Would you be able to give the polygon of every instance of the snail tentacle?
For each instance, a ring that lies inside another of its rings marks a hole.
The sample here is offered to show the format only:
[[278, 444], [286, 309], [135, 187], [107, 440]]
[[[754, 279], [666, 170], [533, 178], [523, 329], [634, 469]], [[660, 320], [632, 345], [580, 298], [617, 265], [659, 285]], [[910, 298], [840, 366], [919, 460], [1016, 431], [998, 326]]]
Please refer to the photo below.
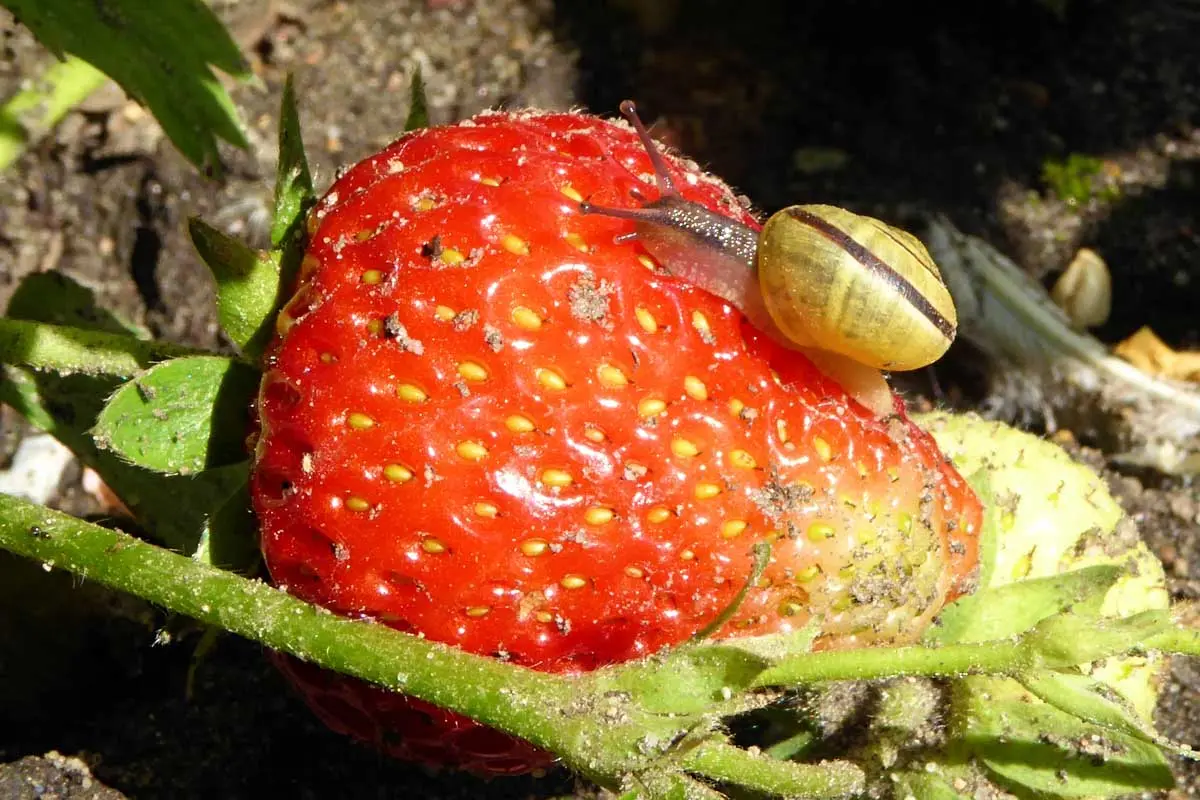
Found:
[[[635, 222], [634, 237], [670, 274], [725, 301], [739, 310], [751, 325], [781, 345], [806, 357], [818, 370], [842, 386], [856, 400], [880, 418], [896, 412], [896, 400], [878, 368], [828, 346], [833, 339], [821, 326], [837, 324], [802, 301], [784, 317], [789, 323], [785, 329], [776, 321], [778, 298], [767, 299], [760, 271], [764, 234], [739, 221], [717, 213], [682, 196], [671, 178], [667, 162], [638, 116], [632, 100], [621, 103], [621, 111], [635, 129], [653, 166], [660, 197], [647, 203], [637, 189], [632, 193], [640, 208], [617, 208], [598, 206], [588, 201], [580, 202], [580, 213], [602, 215]], [[787, 279], [786, 291], [774, 288], [794, 303], [793, 292], [820, 289], [827, 275], [815, 260], [788, 254], [788, 269], [780, 273], [777, 258], [769, 264], [772, 276]], [[766, 250], [776, 257], [781, 251], [773, 239]], [[798, 310], [804, 324], [796, 324]]]

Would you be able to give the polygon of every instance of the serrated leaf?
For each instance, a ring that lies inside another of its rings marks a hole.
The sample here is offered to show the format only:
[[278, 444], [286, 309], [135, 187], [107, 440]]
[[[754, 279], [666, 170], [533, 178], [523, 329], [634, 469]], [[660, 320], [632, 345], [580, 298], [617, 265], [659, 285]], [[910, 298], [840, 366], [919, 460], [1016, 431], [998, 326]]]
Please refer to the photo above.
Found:
[[212, 66], [238, 78], [250, 78], [249, 68], [231, 37], [208, 7], [198, 0], [179, 0], [148, 4], [141, 0], [0, 0], [46, 47], [60, 55], [71, 53], [92, 64], [119, 83], [131, 96], [148, 106], [173, 144], [198, 167], [219, 167], [217, 138], [245, 148], [247, 144], [234, 104], [212, 71]]
[[255, 360], [260, 357], [271, 336], [274, 316], [281, 292], [279, 263], [276, 256], [249, 248], [242, 242], [221, 232], [195, 217], [188, 221], [189, 233], [194, 246], [216, 281], [219, 319], [224, 333], [241, 352]]
[[209, 469], [239, 462], [245, 458], [244, 439], [249, 405], [257, 389], [260, 376], [256, 370], [242, 363], [218, 356], [200, 356], [175, 359], [156, 365], [138, 377], [122, 385], [114, 394], [98, 417], [93, 433], [97, 443], [132, 463], [154, 471], [172, 474], [194, 474]]
[[277, 167], [271, 240], [273, 248], [280, 249], [287, 243], [302, 238], [305, 218], [309, 209], [315, 200], [312, 179], [303, 144], [292, 76], [289, 72], [285, 82], [281, 103], [278, 146], [279, 156]]
[[1159, 735], [1143, 723], [1129, 703], [1109, 686], [1087, 675], [1046, 670], [1018, 675], [1017, 680], [1035, 696], [1059, 709], [1084, 721], [1152, 743], [1162, 744]]
[[923, 638], [925, 644], [973, 643], [1005, 638], [1028, 630], [1044, 619], [1093, 598], [1101, 598], [1122, 574], [1122, 568], [1112, 565], [1096, 565], [1050, 577], [1026, 580], [980, 591], [962, 598], [943, 610]]
[[414, 72], [410, 93], [410, 108], [404, 126], [404, 131], [409, 132], [428, 127], [429, 120], [426, 91], [420, 66], [418, 65]]
[[[226, 470], [214, 470], [190, 477], [151, 473], [124, 462], [113, 453], [98, 451], [89, 433], [104, 403], [120, 382], [110, 376], [62, 375], [4, 366], [0, 373], [0, 401], [14, 408], [37, 428], [51, 434], [75, 453], [83, 463], [97, 471], [153, 538], [180, 552], [193, 552], [203, 523], [237, 486]], [[10, 318], [80, 327], [112, 333], [129, 333], [146, 338], [145, 332], [98, 306], [91, 291], [59, 273], [36, 273], [25, 278], [14, 293], [6, 313]]]
[[969, 691], [965, 693], [967, 721], [963, 739], [967, 749], [982, 761], [998, 781], [1015, 791], [1059, 798], [1103, 797], [1172, 787], [1174, 778], [1159, 747], [1130, 736], [1088, 723], [1049, 704], [1032, 699], [1012, 680], [992, 678], [970, 678], [964, 682]]

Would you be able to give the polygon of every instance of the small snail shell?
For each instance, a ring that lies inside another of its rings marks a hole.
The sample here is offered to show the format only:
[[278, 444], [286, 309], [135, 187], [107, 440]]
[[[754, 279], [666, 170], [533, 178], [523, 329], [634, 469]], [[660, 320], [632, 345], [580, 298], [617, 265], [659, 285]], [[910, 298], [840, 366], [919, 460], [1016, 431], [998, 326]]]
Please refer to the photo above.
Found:
[[765, 306], [775, 324], [792, 342], [840, 354], [875, 368], [901, 371], [921, 368], [943, 356], [955, 337], [957, 319], [953, 301], [928, 251], [913, 235], [879, 221], [831, 205], [791, 206], [771, 216], [760, 234], [755, 262]]
[[802, 351], [821, 370], [840, 383], [869, 408], [882, 415], [893, 410], [893, 398], [878, 369], [909, 370], [928, 365], [941, 356], [953, 341], [957, 322], [953, 302], [928, 251], [914, 236], [873, 219], [831, 206], [793, 206], [772, 216], [760, 232], [683, 198], [673, 184], [665, 162], [637, 116], [633, 103], [625, 100], [620, 109], [636, 129], [655, 168], [660, 197], [638, 209], [600, 208], [584, 202], [580, 210], [634, 220], [637, 239], [673, 274], [716, 295], [740, 309], [750, 323], [788, 347]]
[[1054, 301], [1068, 316], [1073, 327], [1079, 330], [1101, 326], [1109, 319], [1112, 306], [1112, 283], [1111, 274], [1103, 258], [1091, 249], [1081, 248], [1052, 288], [1051, 295]]

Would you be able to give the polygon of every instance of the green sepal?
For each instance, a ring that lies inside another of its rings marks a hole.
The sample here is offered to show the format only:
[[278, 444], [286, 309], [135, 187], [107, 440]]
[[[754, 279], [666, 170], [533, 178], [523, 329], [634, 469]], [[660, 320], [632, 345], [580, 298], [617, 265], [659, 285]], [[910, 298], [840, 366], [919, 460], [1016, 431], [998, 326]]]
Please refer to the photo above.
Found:
[[1168, 764], [1159, 747], [1138, 738], [1090, 723], [1030, 696], [1015, 681], [1001, 678], [972, 677], [963, 681], [959, 689], [966, 718], [963, 743], [966, 750], [980, 760], [997, 781], [1021, 797], [1081, 798], [1104, 797], [1171, 787], [1174, 781]]
[[1121, 568], [1113, 565], [1097, 565], [1049, 577], [1026, 580], [980, 591], [963, 597], [943, 610], [924, 635], [923, 642], [929, 645], [978, 642], [1001, 639], [1026, 631], [1046, 618], [1079, 604], [1102, 598], [1124, 572]]
[[429, 127], [429, 119], [426, 90], [419, 64], [414, 71], [410, 93], [410, 108], [405, 122], [404, 129], [405, 133]]
[[282, 249], [287, 243], [303, 238], [305, 218], [315, 199], [312, 179], [303, 144], [292, 75], [288, 74], [282, 94], [278, 145], [279, 155], [277, 167], [271, 240], [273, 248]]
[[256, 392], [260, 377], [256, 370], [240, 362], [217, 356], [198, 356], [174, 359], [157, 365], [117, 389], [100, 414], [93, 429], [93, 438], [101, 448], [114, 452], [128, 462], [159, 473], [189, 475], [239, 462], [245, 459], [245, 434], [250, 403]]
[[277, 254], [254, 250], [239, 240], [223, 233], [197, 218], [188, 220], [189, 234], [198, 254], [210, 270], [217, 285], [218, 318], [225, 336], [248, 358], [258, 361], [270, 337], [276, 309], [280, 299], [280, 269]]

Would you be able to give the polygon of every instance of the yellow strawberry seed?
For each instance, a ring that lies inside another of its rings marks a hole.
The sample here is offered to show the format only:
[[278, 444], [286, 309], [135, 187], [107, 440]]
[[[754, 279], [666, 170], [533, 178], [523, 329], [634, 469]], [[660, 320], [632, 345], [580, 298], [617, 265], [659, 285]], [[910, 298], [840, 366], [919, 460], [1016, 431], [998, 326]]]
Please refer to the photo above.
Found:
[[459, 375], [465, 380], [476, 383], [486, 381], [488, 377], [488, 373], [485, 367], [474, 361], [465, 361], [458, 364], [457, 370]]
[[413, 384], [403, 383], [397, 387], [397, 396], [402, 400], [412, 403], [424, 403], [428, 398], [426, 392]]
[[467, 440], [456, 444], [456, 452], [461, 458], [471, 461], [479, 461], [486, 457], [488, 453], [487, 449], [479, 442]]
[[546, 469], [541, 473], [540, 482], [544, 485], [551, 487], [565, 487], [573, 484], [573, 478], [569, 472], [561, 469]]
[[588, 509], [584, 515], [585, 522], [590, 525], [595, 526], [601, 526], [606, 524], [614, 519], [615, 513], [611, 508], [601, 506], [597, 506]]
[[347, 418], [347, 423], [350, 428], [357, 430], [366, 430], [374, 427], [376, 421], [367, 414], [359, 412], [351, 412]]
[[516, 255], [527, 255], [531, 252], [529, 246], [526, 241], [515, 235], [511, 234], [506, 234], [501, 240], [501, 246], [507, 251]]
[[650, 311], [639, 305], [635, 310], [635, 318], [643, 330], [647, 333], [655, 333], [658, 329], [658, 325], [657, 321]]
[[404, 483], [412, 479], [413, 473], [409, 468], [397, 463], [393, 463], [385, 466], [383, 470], [383, 474], [386, 479], [395, 483]]
[[544, 539], [534, 538], [523, 541], [520, 546], [520, 549], [523, 554], [530, 557], [536, 557], [541, 555], [549, 550], [549, 544]]
[[511, 320], [519, 327], [528, 331], [537, 331], [542, 327], [543, 319], [538, 313], [527, 307], [523, 306], [516, 306], [511, 313]]
[[505, 421], [505, 425], [508, 430], [513, 433], [527, 433], [536, 430], [536, 427], [532, 420], [522, 415], [516, 414], [507, 417]]

